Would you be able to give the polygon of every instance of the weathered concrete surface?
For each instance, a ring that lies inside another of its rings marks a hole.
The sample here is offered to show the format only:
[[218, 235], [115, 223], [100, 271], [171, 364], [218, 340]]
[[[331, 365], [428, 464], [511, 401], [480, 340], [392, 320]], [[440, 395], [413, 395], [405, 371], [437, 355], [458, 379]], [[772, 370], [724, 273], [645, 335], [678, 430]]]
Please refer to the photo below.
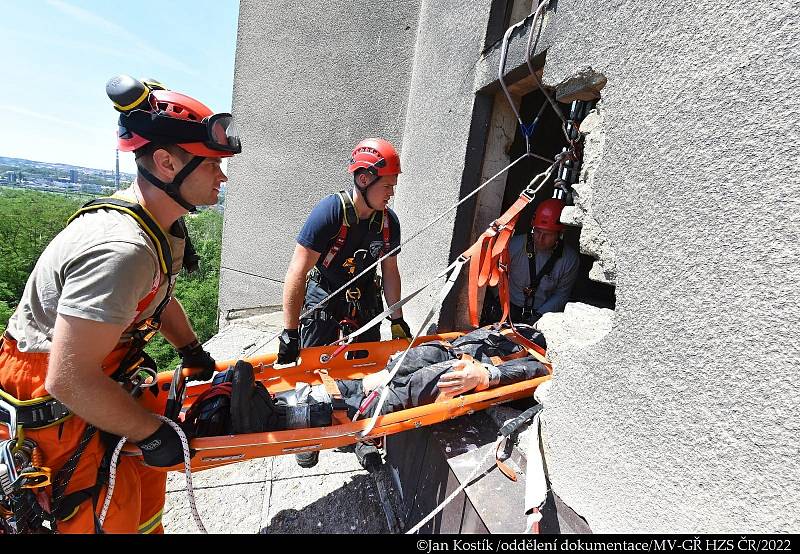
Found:
[[[800, 391], [796, 370], [800, 362], [800, 183], [796, 177], [799, 109], [795, 99], [800, 51], [796, 3], [784, 0], [759, 6], [710, 0], [675, 5], [658, 2], [560, 0], [546, 11], [546, 23], [534, 47], [547, 86], [557, 87], [590, 68], [607, 79], [597, 111], [586, 125], [587, 149], [572, 218], [583, 226], [581, 247], [599, 257], [591, 277], [615, 283], [617, 301], [614, 316], [599, 314], [601, 332], [584, 341], [583, 317], [568, 320], [577, 334], [548, 337], [557, 372], [545, 402], [544, 439], [553, 489], [598, 532], [713, 532], [800, 531], [800, 458], [798, 450]], [[234, 105], [245, 125], [248, 153], [232, 162], [223, 264], [281, 279], [294, 234], [305, 213], [294, 213], [297, 205], [309, 205], [324, 192], [316, 184], [330, 181], [348, 141], [368, 127], [349, 115], [350, 95], [342, 93], [348, 80], [331, 70], [324, 84], [287, 69], [320, 62], [305, 50], [275, 49], [297, 31], [292, 10], [272, 14], [282, 3], [243, 2]], [[404, 106], [400, 124], [380, 126], [394, 139], [402, 135], [404, 172], [396, 200], [407, 237], [479, 180], [484, 149], [470, 146], [487, 115], [475, 110], [482, 96], [496, 93], [499, 44], [482, 55], [489, 3], [399, 2], [377, 14], [413, 20], [411, 35], [395, 34], [401, 75], [387, 87]], [[471, 230], [472, 220], [460, 227], [447, 219], [419, 245], [405, 247], [400, 260], [407, 291], [445, 265], [453, 245]], [[223, 271], [221, 308], [275, 304], [280, 286]], [[330, 58], [373, 52], [370, 42], [352, 37], [349, 19], [335, 22], [323, 13]], [[510, 81], [527, 76], [524, 55], [530, 21], [513, 35], [507, 67]], [[322, 165], [307, 164], [309, 144], [326, 152]], [[385, 96], [373, 96], [364, 102], [384, 114]], [[428, 303], [424, 300], [407, 309], [413, 322]], [[347, 11], [342, 2], [334, 2], [330, 14]], [[285, 87], [287, 74], [298, 86]]]
[[[351, 150], [358, 141], [369, 136], [384, 136], [402, 150], [403, 130], [420, 0], [399, 0], [391, 3], [391, 10], [376, 9], [373, 4], [343, 0], [303, 2], [241, 0], [233, 101], [244, 151], [231, 161], [223, 240], [220, 305], [223, 316], [231, 309], [281, 305], [282, 282], [297, 234], [313, 205], [323, 196], [353, 185], [346, 168]], [[262, 279], [235, 271], [239, 270], [267, 277]]]
[[[468, 149], [473, 116], [475, 64], [482, 47], [481, 40], [485, 34], [490, 12], [488, 3], [442, 0], [422, 3], [404, 131], [404, 180], [398, 190], [396, 206], [406, 237], [412, 235], [458, 201], [465, 167], [471, 156], [483, 156]], [[451, 245], [455, 236], [454, 211], [419, 238], [405, 247], [399, 260], [405, 290], [412, 290], [426, 282], [449, 263]], [[403, 310], [413, 328], [426, 315], [437, 289], [429, 289]], [[459, 232], [468, 234], [472, 225], [466, 224]]]
[[547, 53], [544, 81], [552, 87], [588, 66], [608, 77], [600, 108], [603, 146], [587, 159], [594, 173], [580, 183], [579, 199], [590, 199], [591, 219], [614, 249], [617, 304], [610, 332], [598, 342], [580, 344], [580, 337], [547, 336], [557, 368], [544, 413], [546, 448], [553, 489], [598, 532], [752, 532], [800, 530], [799, 394], [800, 334], [800, 209], [800, 185], [796, 174], [798, 131], [796, 94], [799, 56], [797, 3], [782, 1], [759, 7], [708, 0], [686, 4], [560, 0], [550, 15], [550, 36], [570, 38], [554, 42]]
[[[388, 531], [373, 478], [359, 465], [354, 453], [347, 451], [329, 450], [320, 453], [320, 461], [316, 467], [309, 469], [299, 468], [293, 456], [281, 456], [255, 460], [194, 473], [192, 478], [198, 512], [207, 530], [211, 533], [383, 533]], [[204, 345], [218, 359], [236, 358], [252, 347], [253, 341], [270, 335], [280, 327], [281, 313], [238, 320]], [[167, 498], [163, 518], [166, 533], [199, 533], [189, 506], [184, 473], [171, 472], [168, 477]], [[265, 351], [275, 351], [275, 343], [263, 347]]]

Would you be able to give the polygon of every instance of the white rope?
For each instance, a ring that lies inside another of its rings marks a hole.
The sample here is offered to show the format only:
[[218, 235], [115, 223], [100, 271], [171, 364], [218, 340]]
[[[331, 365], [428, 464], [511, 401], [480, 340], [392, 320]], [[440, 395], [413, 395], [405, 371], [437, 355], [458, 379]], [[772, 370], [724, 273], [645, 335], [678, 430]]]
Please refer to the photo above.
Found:
[[488, 451], [486, 456], [477, 463], [475, 468], [468, 478], [439, 505], [435, 509], [405, 534], [412, 534], [416, 533], [445, 507], [460, 493], [468, 487], [477, 476], [479, 471], [487, 459], [495, 453], [501, 441], [505, 439], [505, 436], [500, 436]]
[[430, 309], [426, 317], [418, 329], [413, 338], [400, 357], [392, 370], [384, 379], [382, 385], [383, 389], [379, 401], [367, 426], [360, 434], [362, 438], [366, 437], [374, 427], [380, 414], [381, 409], [387, 398], [390, 390], [389, 384], [391, 380], [401, 367], [409, 351], [426, 326], [436, 313], [454, 284], [468, 258], [461, 256], [454, 262], [443, 272], [438, 276], [444, 275], [447, 270], [452, 269], [447, 280], [441, 289], [437, 300]]
[[[478, 187], [415, 233], [382, 257], [368, 266], [335, 291], [329, 294], [318, 303], [301, 314], [300, 319], [306, 317], [326, 304], [333, 297], [344, 290], [383, 261], [397, 252], [405, 245], [413, 240], [442, 219], [448, 214], [459, 207], [463, 203], [475, 195], [487, 185], [505, 173], [521, 161], [534, 155], [529, 153], [525, 153], [484, 182]], [[282, 331], [270, 336], [265, 340], [258, 342], [244, 352], [243, 357], [248, 357], [280, 336]]]
[[[188, 439], [183, 431], [177, 423], [161, 415], [153, 414], [162, 421], [170, 425], [178, 434], [182, 444], [184, 459], [184, 468], [188, 495], [190, 507], [193, 517], [201, 533], [208, 534], [203, 524], [196, 506], [192, 482], [190, 463], [190, 455]], [[109, 472], [109, 482], [103, 506], [99, 517], [99, 521], [101, 528], [105, 520], [115, 486], [117, 463], [121, 450], [128, 437], [122, 437], [118, 443], [112, 456]]]
[[455, 261], [427, 283], [422, 286], [402, 299], [396, 302], [377, 315], [371, 320], [359, 328], [351, 334], [331, 344], [333, 345], [342, 344], [350, 344], [356, 338], [367, 331], [380, 322], [388, 315], [404, 305], [433, 284], [446, 274], [455, 265]]

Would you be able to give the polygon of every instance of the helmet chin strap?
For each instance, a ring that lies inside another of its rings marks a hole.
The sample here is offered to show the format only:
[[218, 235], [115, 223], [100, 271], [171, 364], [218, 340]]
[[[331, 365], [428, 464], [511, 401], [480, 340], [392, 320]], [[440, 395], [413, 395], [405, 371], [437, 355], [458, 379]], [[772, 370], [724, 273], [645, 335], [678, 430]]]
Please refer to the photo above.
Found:
[[190, 212], [196, 212], [196, 206], [186, 201], [180, 193], [180, 186], [188, 175], [201, 164], [205, 158], [201, 156], [194, 156], [175, 176], [172, 182], [166, 183], [157, 178], [149, 171], [141, 165], [137, 164], [138, 171], [152, 184], [166, 193], [174, 201]]
[[367, 206], [373, 211], [377, 211], [377, 209], [371, 205], [368, 199], [368, 195], [367, 193], [369, 188], [375, 184], [382, 177], [376, 176], [369, 184], [364, 187], [362, 187], [355, 183], [355, 187], [359, 190]]

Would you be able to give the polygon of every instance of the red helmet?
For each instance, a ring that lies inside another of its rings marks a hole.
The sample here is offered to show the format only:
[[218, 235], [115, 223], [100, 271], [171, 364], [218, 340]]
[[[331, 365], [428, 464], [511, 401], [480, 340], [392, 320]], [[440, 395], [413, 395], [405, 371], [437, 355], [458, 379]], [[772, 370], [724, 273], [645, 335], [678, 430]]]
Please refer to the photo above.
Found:
[[349, 173], [353, 174], [357, 169], [366, 169], [371, 173], [377, 176], [394, 175], [401, 173], [400, 162], [398, 154], [392, 144], [383, 139], [377, 138], [368, 138], [357, 144], [352, 153], [348, 168]]
[[565, 225], [560, 223], [560, 216], [565, 204], [562, 200], [553, 198], [542, 201], [537, 208], [532, 223], [532, 228], [557, 232], [561, 232], [565, 230]]
[[[171, 118], [206, 124], [212, 139], [222, 145], [229, 145], [234, 139], [238, 142], [232, 120], [228, 114], [220, 114], [216, 116], [212, 110], [194, 98], [174, 91], [166, 90], [154, 90], [150, 92], [149, 103], [153, 113]], [[118, 138], [118, 146], [120, 151], [134, 151], [156, 139], [154, 135], [146, 139], [144, 131], [132, 131], [127, 125], [133, 126], [134, 122], [124, 115], [120, 119]], [[237, 153], [235, 149], [215, 149], [208, 146], [210, 140], [200, 140], [188, 142], [174, 142], [188, 152], [196, 156], [209, 157], [229, 157]], [[172, 143], [167, 139], [166, 144]], [[157, 134], [157, 129], [152, 131]], [[170, 139], [175, 141], [180, 139]]]

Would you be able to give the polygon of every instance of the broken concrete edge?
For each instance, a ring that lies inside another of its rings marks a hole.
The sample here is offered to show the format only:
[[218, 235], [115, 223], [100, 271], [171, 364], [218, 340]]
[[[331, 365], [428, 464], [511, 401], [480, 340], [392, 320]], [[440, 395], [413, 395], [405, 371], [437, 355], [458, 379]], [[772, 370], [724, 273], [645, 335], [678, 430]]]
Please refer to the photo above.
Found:
[[594, 70], [590, 67], [586, 67], [581, 69], [576, 73], [555, 86], [555, 92], [556, 100], [563, 103], [570, 103], [574, 101], [585, 101], [598, 100], [601, 96], [600, 91], [604, 88], [607, 83], [607, 78], [601, 73]]

